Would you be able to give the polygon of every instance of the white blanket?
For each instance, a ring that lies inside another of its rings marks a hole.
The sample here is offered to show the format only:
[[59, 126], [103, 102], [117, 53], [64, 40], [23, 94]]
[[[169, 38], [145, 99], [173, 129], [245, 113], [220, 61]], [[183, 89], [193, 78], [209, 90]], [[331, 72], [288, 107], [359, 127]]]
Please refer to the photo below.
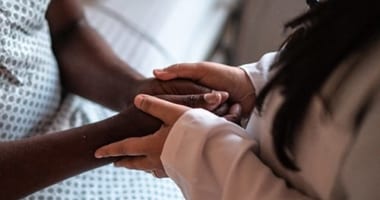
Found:
[[205, 59], [214, 46], [226, 20], [230, 12], [237, 4], [238, 0], [139, 0], [104, 0], [102, 1], [86, 1], [86, 10], [87, 16], [90, 22], [106, 39], [120, 56], [144, 75], [149, 77], [153, 68], [163, 67], [177, 62], [192, 61], [200, 61]]

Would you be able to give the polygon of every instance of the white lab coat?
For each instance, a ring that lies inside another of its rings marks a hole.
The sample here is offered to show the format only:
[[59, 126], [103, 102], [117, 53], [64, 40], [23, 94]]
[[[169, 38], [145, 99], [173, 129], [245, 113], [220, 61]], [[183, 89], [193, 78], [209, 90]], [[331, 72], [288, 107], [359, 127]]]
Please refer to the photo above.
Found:
[[[241, 200], [248, 199], [269, 200], [322, 199], [335, 199], [339, 197], [351, 199], [379, 199], [379, 190], [375, 188], [380, 184], [380, 155], [380, 135], [377, 129], [380, 128], [380, 94], [379, 90], [380, 70], [380, 63], [377, 59], [380, 55], [380, 45], [374, 45], [370, 52], [360, 59], [356, 55], [344, 62], [326, 83], [321, 93], [321, 97], [334, 95], [333, 115], [326, 115], [321, 98], [317, 96], [313, 99], [304, 123], [300, 125], [300, 134], [296, 141], [295, 150], [296, 162], [301, 171], [297, 172], [288, 170], [280, 164], [274, 152], [271, 132], [273, 117], [283, 99], [277, 90], [273, 91], [266, 100], [264, 110], [260, 117], [253, 111], [246, 130], [203, 109], [192, 109], [181, 116], [171, 130], [165, 144], [161, 157], [166, 172], [179, 186], [187, 199], [202, 200]], [[275, 53], [265, 55], [258, 63], [242, 66], [250, 77], [256, 91], [260, 91], [268, 78], [268, 69], [275, 57]], [[362, 126], [354, 134], [353, 123], [358, 106], [370, 92], [374, 93], [371, 108], [364, 116]], [[347, 68], [352, 64], [359, 65], [338, 92], [334, 89]]]

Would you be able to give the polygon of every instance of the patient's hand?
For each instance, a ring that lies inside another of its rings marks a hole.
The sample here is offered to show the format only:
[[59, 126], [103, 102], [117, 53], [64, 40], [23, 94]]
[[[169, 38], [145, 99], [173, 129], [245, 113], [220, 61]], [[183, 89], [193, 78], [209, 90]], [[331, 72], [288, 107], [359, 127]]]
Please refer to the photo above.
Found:
[[[156, 124], [154, 125], [156, 130], [149, 135], [144, 137], [132, 137], [102, 147], [97, 150], [95, 154], [96, 158], [119, 157], [120, 159], [114, 163], [117, 166], [153, 172], [156, 177], [165, 177], [167, 176], [161, 162], [160, 157], [165, 141], [171, 128], [182, 114], [192, 108], [185, 106], [171, 103], [155, 97], [147, 95], [140, 95], [136, 97], [135, 102], [136, 107], [132, 107], [135, 109], [137, 108], [141, 110], [140, 114], [150, 115], [152, 119], [156, 119], [160, 121], [160, 126]], [[241, 114], [241, 107], [237, 104], [230, 108], [234, 108], [224, 117], [232, 119], [238, 119]]]
[[226, 92], [220, 91], [214, 91], [206, 87], [192, 81], [183, 79], [178, 79], [166, 81], [162, 81], [157, 79], [150, 78], [138, 81], [136, 85], [132, 91], [126, 91], [124, 107], [130, 106], [133, 102], [133, 98], [138, 94], [142, 93], [156, 96], [175, 103], [188, 106], [194, 108], [203, 108], [213, 112], [220, 116], [226, 114], [231, 107], [226, 103], [230, 95]]
[[[228, 94], [224, 92], [213, 91], [213, 92], [204, 94], [182, 95], [161, 95], [156, 97], [175, 103], [183, 105], [187, 105], [191, 104], [193, 107], [206, 109], [212, 112], [217, 113], [217, 115], [222, 116], [228, 120], [236, 123], [240, 122], [242, 114], [241, 106], [237, 104], [229, 106], [224, 102], [228, 99]], [[161, 121], [139, 110], [133, 105], [132, 105], [120, 112], [120, 114], [124, 118], [128, 120], [129, 124], [132, 124], [134, 132], [132, 132], [128, 129], [124, 129], [123, 132], [125, 132], [126, 137], [139, 137], [147, 135], [159, 129], [161, 125]]]

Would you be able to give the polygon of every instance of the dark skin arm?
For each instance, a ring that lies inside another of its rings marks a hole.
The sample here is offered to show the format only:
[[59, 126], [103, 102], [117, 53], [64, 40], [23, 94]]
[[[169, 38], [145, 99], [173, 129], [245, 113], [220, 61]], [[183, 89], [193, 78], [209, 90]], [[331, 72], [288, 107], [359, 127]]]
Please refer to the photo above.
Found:
[[[102, 146], [128, 137], [141, 136], [151, 133], [158, 129], [161, 123], [157, 120], [139, 111], [133, 107], [129, 107], [114, 117], [78, 128], [15, 141], [0, 142], [0, 199], [17, 199], [79, 173], [104, 165], [114, 160], [103, 160], [95, 159], [93, 155], [96, 149]], [[62, 83], [66, 90], [90, 99], [116, 110], [120, 110], [131, 102], [135, 94], [142, 92], [153, 94], [165, 94], [170, 93], [181, 94], [184, 89], [189, 93], [201, 93], [209, 91], [204, 88], [183, 80], [168, 83], [164, 83], [151, 79], [144, 80], [141, 76], [114, 55], [110, 49], [100, 37], [86, 22], [79, 4], [74, 0], [52, 0], [47, 15], [53, 39], [53, 47], [58, 61], [62, 76]]]
[[49, 23], [53, 44], [53, 49], [60, 67], [60, 71], [62, 83], [66, 90], [97, 102], [115, 110], [121, 110], [125, 103], [125, 99], [130, 99], [130, 92], [138, 87], [139, 82], [143, 80], [143, 77], [129, 66], [118, 58], [97, 32], [87, 23], [80, 3], [76, 0], [53, 0], [50, 5], [46, 16]]
[[[129, 137], [146, 135], [158, 129], [160, 125], [159, 121], [138, 111], [134, 107], [130, 107], [120, 114], [100, 122], [69, 130], [30, 138], [16, 141], [0, 143], [0, 199], [18, 199], [29, 194], [62, 180], [80, 173], [106, 164], [114, 160], [104, 159], [106, 160], [95, 159], [93, 155], [95, 150], [104, 145]], [[146, 124], [139, 126], [142, 121]]]
[[[96, 159], [93, 154], [99, 147], [130, 137], [141, 137], [156, 132], [161, 126], [162, 122], [155, 118], [138, 110], [135, 106], [130, 106], [119, 114], [105, 120], [99, 122], [68, 130], [29, 138], [15, 141], [4, 142], [0, 142], [0, 199], [19, 199], [34, 192], [70, 177], [123, 158], [124, 157], [105, 159]], [[232, 110], [227, 111], [225, 117], [230, 120], [239, 117], [241, 113], [240, 110]], [[199, 104], [205, 103], [200, 101]]]
[[87, 23], [81, 6], [78, 0], [52, 0], [47, 15], [53, 42], [53, 48], [60, 67], [60, 71], [63, 85], [67, 91], [74, 93], [101, 104], [112, 109], [119, 111], [129, 105], [138, 93], [145, 93], [154, 95], [171, 94], [193, 94], [209, 92], [209, 89], [185, 80], [161, 81], [154, 79], [146, 79], [118, 57], [95, 30]]

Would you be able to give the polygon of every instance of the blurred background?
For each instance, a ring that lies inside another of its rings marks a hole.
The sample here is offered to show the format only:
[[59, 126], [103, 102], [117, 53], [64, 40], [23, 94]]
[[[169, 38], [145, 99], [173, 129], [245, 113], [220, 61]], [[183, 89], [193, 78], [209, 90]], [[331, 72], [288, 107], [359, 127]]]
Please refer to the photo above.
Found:
[[152, 76], [152, 69], [164, 67], [174, 63], [183, 62], [214, 61], [232, 65], [238, 65], [255, 61], [265, 52], [276, 50], [286, 36], [283, 29], [283, 24], [305, 10], [307, 6], [304, 0], [181, 0], [83, 0], [86, 10], [87, 17], [90, 22], [105, 38], [119, 56], [147, 77]]

